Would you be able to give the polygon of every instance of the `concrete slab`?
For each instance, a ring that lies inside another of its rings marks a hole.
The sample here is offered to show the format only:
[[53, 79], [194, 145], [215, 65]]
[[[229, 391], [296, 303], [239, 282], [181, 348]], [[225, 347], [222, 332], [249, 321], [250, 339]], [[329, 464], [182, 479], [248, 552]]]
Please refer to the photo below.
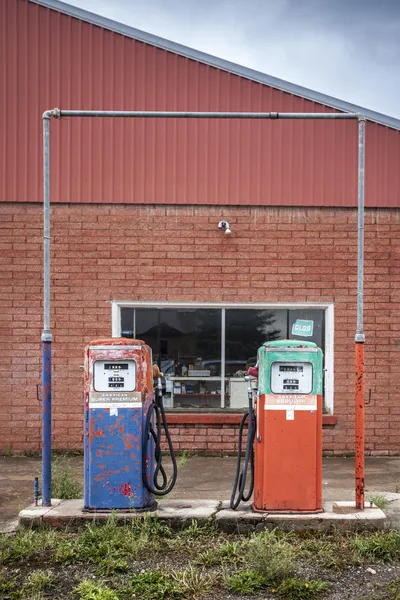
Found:
[[38, 504], [39, 505], [32, 504], [25, 509], [20, 512], [18, 517], [19, 525], [26, 527], [31, 527], [40, 526], [46, 514], [48, 514], [50, 511], [59, 506], [62, 501], [58, 499], [51, 499], [52, 506], [48, 507], [42, 506], [41, 499]]
[[325, 503], [324, 508], [325, 512], [317, 514], [296, 514], [260, 513], [252, 511], [250, 504], [240, 506], [239, 510], [234, 511], [229, 508], [229, 503], [216, 500], [206, 500], [166, 499], [159, 502], [156, 511], [114, 511], [84, 512], [82, 499], [73, 500], [55, 501], [51, 508], [30, 506], [19, 514], [19, 525], [26, 527], [39, 527], [45, 524], [54, 527], [71, 528], [75, 529], [83, 526], [88, 522], [105, 522], [113, 514], [117, 520], [123, 523], [148, 515], [157, 515], [159, 519], [167, 522], [171, 527], [185, 525], [195, 519], [200, 523], [215, 521], [216, 525], [225, 531], [245, 532], [255, 530], [278, 528], [286, 530], [307, 530], [328, 531], [334, 528], [339, 528], [351, 530], [378, 529], [385, 525], [386, 517], [382, 510], [376, 507], [359, 511], [355, 510], [354, 502], [336, 502], [341, 512], [333, 512], [333, 503]]
[[83, 526], [88, 522], [93, 522], [100, 523], [109, 520], [111, 513], [119, 522], [124, 523], [135, 518], [139, 518], [145, 515], [155, 516], [156, 511], [84, 511], [83, 499], [75, 499], [71, 500], [64, 500], [57, 506], [43, 516], [43, 522], [49, 526], [61, 528], [67, 527], [76, 529]]
[[221, 503], [216, 500], [189, 500], [167, 499], [159, 502], [158, 508], [157, 512], [159, 519], [163, 519], [171, 522], [172, 521], [178, 524], [187, 521], [191, 521], [194, 519], [201, 523], [212, 519], [217, 512]]
[[157, 515], [160, 520], [166, 520], [170, 526], [186, 524], [194, 519], [201, 524], [212, 519], [219, 507], [220, 502], [216, 500], [188, 500], [168, 499], [160, 501], [154, 511], [83, 511], [83, 499], [73, 499], [54, 502], [54, 506], [46, 508], [31, 506], [19, 513], [19, 524], [25, 527], [40, 526], [44, 524], [58, 528], [66, 527], [75, 529], [83, 526], [88, 522], [105, 522], [112, 514], [119, 522], [124, 523], [134, 519], [140, 518], [146, 515], [153, 516]]
[[376, 507], [367, 508], [363, 511], [355, 510], [355, 502], [343, 502], [335, 503], [340, 505], [344, 512], [337, 513], [333, 512], [333, 502], [324, 503], [324, 513], [300, 513], [296, 514], [290, 513], [263, 513], [253, 512], [250, 504], [244, 505], [235, 511], [229, 508], [229, 503], [224, 502], [216, 516], [216, 523], [223, 530], [229, 532], [247, 532], [253, 530], [258, 531], [265, 528], [271, 529], [278, 528], [285, 530], [300, 530], [329, 531], [334, 529], [355, 530], [378, 529], [385, 527], [386, 517], [383, 511]]

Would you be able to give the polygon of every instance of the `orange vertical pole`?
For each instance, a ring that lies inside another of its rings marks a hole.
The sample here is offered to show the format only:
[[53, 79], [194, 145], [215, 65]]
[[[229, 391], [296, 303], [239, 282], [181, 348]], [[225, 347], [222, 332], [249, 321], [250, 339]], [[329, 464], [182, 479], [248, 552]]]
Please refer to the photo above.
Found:
[[355, 466], [355, 478], [356, 488], [355, 492], [356, 506], [359, 510], [364, 510], [364, 491], [365, 485], [364, 462], [364, 446], [365, 442], [364, 437], [364, 349], [365, 337], [363, 325], [363, 295], [364, 273], [364, 203], [365, 159], [365, 119], [361, 114], [358, 118], [358, 244], [357, 277], [357, 326], [355, 338], [356, 383], [355, 406], [355, 453], [356, 457]]
[[356, 364], [356, 394], [355, 417], [355, 440], [356, 446], [355, 450], [356, 458], [356, 507], [362, 510], [364, 509], [364, 490], [365, 486], [364, 463], [364, 374], [364, 342], [356, 342], [355, 346]]

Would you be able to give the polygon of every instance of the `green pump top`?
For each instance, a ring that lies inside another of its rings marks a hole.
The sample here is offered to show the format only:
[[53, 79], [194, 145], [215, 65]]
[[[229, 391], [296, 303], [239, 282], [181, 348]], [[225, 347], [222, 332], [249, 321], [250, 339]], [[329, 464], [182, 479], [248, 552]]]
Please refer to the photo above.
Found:
[[264, 343], [258, 350], [258, 359], [259, 379], [258, 383], [260, 395], [273, 393], [271, 390], [271, 366], [273, 362], [292, 363], [311, 363], [313, 368], [312, 387], [311, 394], [322, 394], [323, 386], [323, 356], [322, 351], [315, 343], [301, 340], [276, 340]]

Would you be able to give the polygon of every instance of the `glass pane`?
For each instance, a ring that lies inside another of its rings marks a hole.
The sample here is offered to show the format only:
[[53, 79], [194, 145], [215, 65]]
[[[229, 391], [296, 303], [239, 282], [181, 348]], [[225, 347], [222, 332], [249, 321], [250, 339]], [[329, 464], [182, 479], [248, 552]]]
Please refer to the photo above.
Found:
[[134, 309], [130, 308], [121, 308], [121, 336], [125, 337], [134, 338]]
[[248, 406], [247, 384], [244, 380], [248, 367], [256, 365], [258, 349], [264, 342], [279, 339], [285, 339], [287, 331], [287, 310], [249, 309], [226, 309], [225, 375], [229, 378], [228, 393], [224, 406], [232, 408], [240, 408]]
[[221, 310], [217, 309], [136, 309], [135, 319], [136, 327], [136, 337], [143, 340], [152, 347], [153, 361], [158, 363], [166, 379], [165, 406], [181, 408], [219, 408], [221, 404]]

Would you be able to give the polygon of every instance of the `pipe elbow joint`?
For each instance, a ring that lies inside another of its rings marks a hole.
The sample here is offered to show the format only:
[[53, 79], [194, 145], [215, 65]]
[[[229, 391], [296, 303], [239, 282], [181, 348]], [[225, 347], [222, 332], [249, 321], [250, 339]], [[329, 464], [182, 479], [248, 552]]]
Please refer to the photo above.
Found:
[[45, 111], [42, 116], [42, 119], [49, 119], [53, 118], [57, 119], [61, 119], [61, 110], [57, 108], [53, 108], [55, 109]]

